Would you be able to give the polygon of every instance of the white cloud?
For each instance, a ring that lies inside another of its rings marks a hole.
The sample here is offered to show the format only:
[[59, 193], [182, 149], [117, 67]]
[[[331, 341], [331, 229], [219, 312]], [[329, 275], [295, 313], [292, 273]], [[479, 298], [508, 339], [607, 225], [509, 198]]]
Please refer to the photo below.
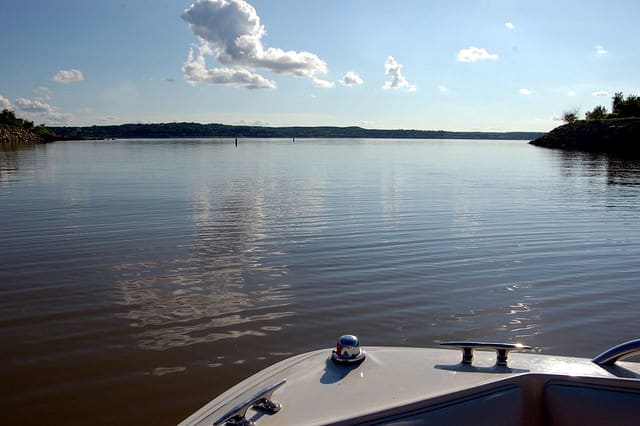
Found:
[[437, 86], [437, 88], [440, 92], [445, 93], [449, 91], [449, 88], [441, 84]]
[[385, 75], [391, 76], [391, 80], [386, 81], [383, 87], [385, 89], [390, 89], [407, 88], [408, 91], [416, 91], [416, 86], [410, 84], [402, 74], [401, 70], [403, 66], [396, 61], [394, 57], [388, 56], [385, 62]]
[[50, 100], [53, 95], [53, 90], [45, 86], [39, 86], [35, 88], [34, 88], [33, 92], [37, 95], [44, 99], [49, 100]]
[[515, 28], [514, 24], [510, 22], [507, 22], [504, 24], [506, 28], [510, 30], [514, 30]]
[[10, 100], [0, 95], [0, 109], [5, 110], [3, 109], [12, 110], [14, 109], [14, 107]]
[[333, 82], [328, 81], [320, 79], [314, 77], [312, 80], [314, 85], [315, 86], [321, 88], [331, 88], [335, 87], [335, 83]]
[[205, 61], [203, 49], [199, 49], [199, 55], [194, 58], [193, 49], [189, 52], [188, 58], [182, 68], [186, 82], [192, 85], [200, 83], [229, 85], [233, 87], [252, 89], [276, 88], [276, 83], [265, 78], [244, 68], [217, 68], [207, 69]]
[[52, 77], [52, 80], [59, 83], [66, 84], [74, 82], [83, 81], [84, 77], [83, 73], [79, 70], [75, 69], [71, 69], [67, 70], [61, 70]]
[[602, 91], [597, 91], [592, 93], [592, 96], [597, 97], [607, 97], [611, 95], [606, 91], [600, 90]]
[[458, 52], [457, 57], [458, 61], [463, 62], [474, 62], [482, 60], [497, 60], [499, 55], [490, 53], [485, 49], [471, 46], [466, 49], [462, 49]]
[[39, 100], [33, 100], [25, 98], [17, 98], [16, 101], [16, 106], [22, 111], [30, 113], [38, 113], [47, 114], [52, 112], [55, 110], [50, 105]]
[[[305, 52], [285, 51], [278, 48], [265, 48], [261, 40], [266, 32], [254, 7], [244, 0], [197, 0], [183, 12], [182, 17], [188, 24], [192, 32], [199, 37], [201, 44], [198, 60], [202, 57], [202, 66], [205, 67], [204, 54], [212, 55], [220, 64], [228, 66], [219, 70], [213, 69], [185, 76], [188, 82], [195, 83], [199, 82], [196, 77], [206, 77], [201, 81], [212, 84], [227, 84], [238, 87], [263, 88], [274, 88], [275, 83], [249, 70], [254, 69], [263, 69], [275, 73], [314, 79], [317, 73], [324, 74], [327, 70], [326, 63], [313, 53]], [[233, 78], [210, 78], [222, 73]], [[190, 69], [189, 59], [183, 68]], [[247, 85], [246, 80], [249, 76], [253, 83]]]
[[572, 90], [571, 90], [567, 92], [567, 96], [572, 96], [570, 97], [576, 96], [576, 92]]
[[31, 120], [45, 121], [46, 123], [55, 124], [65, 124], [69, 122], [72, 117], [71, 115], [58, 112], [56, 108], [40, 100], [36, 99], [19, 98], [15, 100], [15, 105], [18, 111]]
[[596, 45], [595, 47], [597, 56], [601, 56], [607, 54], [607, 52], [603, 46], [601, 45]]
[[340, 81], [341, 85], [348, 87], [350, 87], [356, 85], [362, 85], [364, 82], [362, 78], [356, 73], [352, 71], [348, 71], [345, 75]]
[[531, 95], [533, 92], [529, 89], [525, 88], [521, 88], [520, 90], [519, 88], [519, 93], [523, 95]]

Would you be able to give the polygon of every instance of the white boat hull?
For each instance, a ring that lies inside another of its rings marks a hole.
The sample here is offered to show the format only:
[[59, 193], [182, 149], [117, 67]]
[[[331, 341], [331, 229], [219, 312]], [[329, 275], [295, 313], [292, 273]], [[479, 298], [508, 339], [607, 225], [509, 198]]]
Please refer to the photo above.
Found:
[[331, 361], [331, 349], [321, 350], [296, 356], [280, 362], [252, 376], [220, 395], [181, 423], [181, 425], [199, 425], [226, 424], [226, 416], [239, 404], [250, 399], [260, 390], [286, 379], [285, 383], [273, 391], [272, 400], [281, 404], [281, 411], [268, 415], [259, 409], [247, 408], [245, 419], [258, 425], [381, 424], [488, 425], [640, 425], [640, 363], [620, 362], [609, 367], [600, 366], [588, 359], [568, 357], [519, 353], [511, 354], [507, 366], [497, 365], [494, 352], [476, 351], [471, 365], [461, 363], [460, 351], [445, 349], [367, 347], [365, 361], [354, 365], [342, 365]]

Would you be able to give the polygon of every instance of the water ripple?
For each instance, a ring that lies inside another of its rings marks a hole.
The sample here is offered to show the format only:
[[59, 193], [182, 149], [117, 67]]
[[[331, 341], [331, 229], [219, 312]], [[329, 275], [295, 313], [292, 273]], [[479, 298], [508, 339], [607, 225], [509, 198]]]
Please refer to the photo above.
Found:
[[[364, 344], [430, 346], [436, 341], [467, 339], [524, 342], [543, 352], [592, 357], [608, 346], [636, 337], [640, 266], [640, 162], [635, 159], [537, 149], [518, 141], [295, 141], [244, 141], [238, 148], [224, 140], [155, 141], [63, 142], [0, 152], [0, 283], [1, 373], [11, 391], [8, 424], [47, 422], [49, 413], [64, 410], [70, 423], [82, 424], [90, 413], [111, 413], [104, 422], [175, 423], [202, 402], [203, 395], [213, 395], [262, 367], [298, 352], [331, 346], [338, 334], [356, 332]], [[121, 415], [129, 401], [153, 393], [155, 403], [135, 409], [141, 421]], [[25, 413], [44, 413], [38, 421], [24, 422]]]

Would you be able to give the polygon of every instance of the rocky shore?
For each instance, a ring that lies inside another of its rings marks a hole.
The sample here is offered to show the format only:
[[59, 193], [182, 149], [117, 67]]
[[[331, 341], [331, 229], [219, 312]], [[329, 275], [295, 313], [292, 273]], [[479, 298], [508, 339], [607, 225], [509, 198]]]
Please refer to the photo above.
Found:
[[31, 131], [22, 129], [9, 128], [0, 126], [0, 143], [15, 144], [29, 144], [49, 142], [44, 137], [37, 134]]
[[640, 118], [622, 118], [620, 119], [588, 120], [578, 121], [558, 127], [539, 138], [534, 140], [529, 143], [541, 147], [598, 152], [640, 153]]

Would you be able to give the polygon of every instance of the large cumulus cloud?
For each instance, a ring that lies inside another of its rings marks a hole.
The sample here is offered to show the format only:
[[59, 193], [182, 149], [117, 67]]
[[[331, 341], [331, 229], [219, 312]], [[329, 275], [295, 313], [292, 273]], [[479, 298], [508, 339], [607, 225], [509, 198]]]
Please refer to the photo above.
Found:
[[[313, 53], [306, 52], [286, 51], [279, 48], [265, 47], [262, 42], [265, 30], [254, 7], [244, 0], [198, 0], [183, 12], [182, 17], [188, 24], [190, 29], [201, 41], [196, 55], [192, 48], [183, 67], [186, 81], [192, 84], [200, 83], [223, 84], [248, 88], [274, 88], [276, 83], [256, 73], [255, 70], [262, 69], [278, 74], [284, 74], [310, 78], [314, 81], [318, 81], [316, 75], [326, 73], [327, 69], [326, 63]], [[205, 56], [213, 56], [217, 62], [226, 67], [207, 69]]]
[[225, 67], [207, 69], [204, 56], [209, 50], [202, 46], [198, 50], [198, 54], [196, 58], [192, 49], [190, 50], [187, 61], [183, 67], [184, 76], [186, 81], [191, 84], [203, 83], [212, 84], [220, 84], [252, 89], [271, 88], [277, 87], [274, 82], [263, 77], [244, 68], [231, 68]]

